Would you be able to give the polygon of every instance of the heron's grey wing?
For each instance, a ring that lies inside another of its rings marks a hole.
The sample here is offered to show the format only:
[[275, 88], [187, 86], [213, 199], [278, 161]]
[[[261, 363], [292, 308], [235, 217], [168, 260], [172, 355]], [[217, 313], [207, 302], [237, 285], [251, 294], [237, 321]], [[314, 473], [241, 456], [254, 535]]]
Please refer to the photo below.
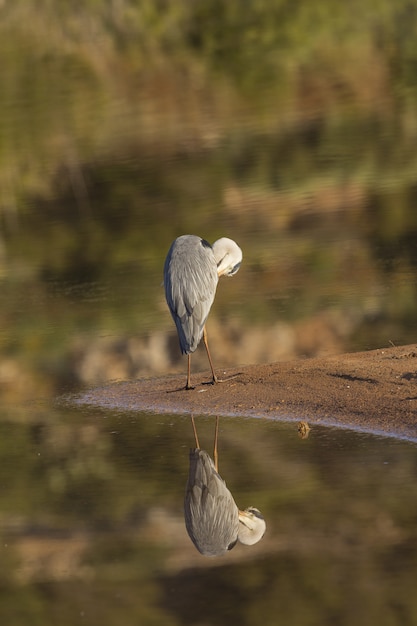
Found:
[[205, 240], [193, 235], [185, 235], [176, 239], [169, 250], [164, 267], [164, 282], [166, 298], [168, 305], [177, 328], [181, 350], [185, 355], [195, 351], [201, 339], [205, 323], [214, 299], [218, 280], [217, 269], [212, 248]]
[[189, 535], [194, 544], [201, 554], [209, 556], [215, 556], [220, 555], [231, 549], [236, 544], [239, 528], [239, 512], [236, 504], [224, 481], [216, 471], [212, 460], [206, 451], [193, 448], [190, 452], [190, 461], [189, 476], [186, 491], [184, 506], [186, 528]]

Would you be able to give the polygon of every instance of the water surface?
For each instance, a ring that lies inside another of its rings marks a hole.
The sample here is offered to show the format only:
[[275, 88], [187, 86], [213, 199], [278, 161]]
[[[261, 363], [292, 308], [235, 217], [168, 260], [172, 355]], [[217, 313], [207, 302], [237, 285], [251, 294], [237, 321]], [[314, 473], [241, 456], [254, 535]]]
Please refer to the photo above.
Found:
[[[383, 0], [376, 16], [374, 3], [363, 1], [357, 11], [333, 1], [296, 2], [290, 12], [280, 3], [251, 3], [241, 12], [236, 2], [114, 2], [54, 3], [29, 1], [0, 4], [0, 55], [3, 71], [0, 93], [0, 533], [0, 622], [12, 626], [34, 624], [264, 624], [416, 624], [415, 445], [409, 442], [314, 427], [308, 439], [299, 440], [294, 424], [238, 418], [222, 419], [220, 469], [239, 506], [257, 505], [268, 521], [266, 538], [251, 549], [239, 545], [221, 560], [206, 560], [196, 552], [185, 531], [181, 512], [192, 434], [188, 416], [150, 415], [57, 405], [58, 397], [113, 380], [162, 375], [185, 369], [161, 287], [164, 257], [174, 237], [192, 232], [212, 241], [226, 234], [243, 247], [243, 265], [233, 280], [221, 282], [208, 324], [215, 364], [224, 367], [412, 343], [417, 332], [417, 270], [415, 41], [413, 8]], [[209, 452], [214, 420], [197, 417]], [[203, 350], [193, 357], [195, 370], [207, 367]]]
[[[315, 426], [307, 439], [299, 438], [296, 425], [260, 419], [220, 418], [219, 469], [239, 507], [255, 506], [261, 510], [268, 524], [265, 538], [253, 547], [238, 545], [223, 557], [208, 558], [199, 554], [186, 534], [182, 507], [188, 471], [188, 449], [194, 445], [190, 417], [65, 408], [25, 424], [3, 420], [1, 425], [2, 491], [0, 495], [3, 587], [0, 615], [7, 624], [48, 623], [64, 614], [63, 623], [113, 624], [123, 616], [124, 623], [191, 624], [241, 622], [245, 624], [273, 623], [277, 615], [297, 626], [314, 623], [412, 623], [417, 607], [413, 591], [417, 569], [416, 484], [417, 451], [415, 445], [398, 440]], [[212, 454], [214, 418], [196, 417], [200, 444]]]

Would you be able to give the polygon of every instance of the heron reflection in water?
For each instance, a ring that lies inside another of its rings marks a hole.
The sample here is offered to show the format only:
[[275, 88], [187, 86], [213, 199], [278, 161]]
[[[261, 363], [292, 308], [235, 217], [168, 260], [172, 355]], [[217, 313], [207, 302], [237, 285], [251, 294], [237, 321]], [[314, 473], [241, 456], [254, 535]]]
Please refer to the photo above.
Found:
[[209, 312], [214, 300], [219, 276], [233, 276], [238, 271], [242, 261], [242, 252], [238, 245], [232, 240], [227, 238], [221, 238], [212, 245], [200, 237], [193, 235], [184, 235], [177, 238], [172, 244], [166, 258], [164, 268], [164, 283], [166, 300], [177, 329], [181, 352], [188, 355], [188, 365], [186, 389], [192, 389], [190, 378], [191, 374], [191, 355], [197, 348], [199, 342], [203, 339], [212, 373], [212, 383], [221, 382], [216, 375], [210, 353], [205, 325]]
[[243, 511], [239, 510], [225, 482], [218, 473], [218, 452], [217, 448], [218, 436], [219, 418], [216, 416], [213, 461], [207, 452], [200, 448], [194, 418], [191, 417], [196, 447], [190, 450], [190, 458], [189, 475], [186, 490], [184, 508], [186, 529], [197, 550], [204, 556], [219, 556], [232, 549], [238, 542], [248, 545], [252, 545], [258, 542], [264, 535], [266, 528], [265, 520], [259, 510], [253, 507], [249, 507]]

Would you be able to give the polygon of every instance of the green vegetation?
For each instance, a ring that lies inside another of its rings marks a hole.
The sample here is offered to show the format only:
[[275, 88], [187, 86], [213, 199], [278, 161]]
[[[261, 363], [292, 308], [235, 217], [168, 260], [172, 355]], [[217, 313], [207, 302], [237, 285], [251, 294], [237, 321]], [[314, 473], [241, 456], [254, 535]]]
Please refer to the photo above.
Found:
[[[0, 12], [2, 87], [0, 97], [0, 173], [3, 212], [20, 211], [36, 197], [56, 197], [66, 180], [80, 204], [87, 184], [85, 170], [134, 155], [210, 151], [229, 145], [239, 160], [245, 159], [244, 146], [261, 137], [277, 151], [266, 160], [276, 171], [268, 176], [265, 158], [257, 160], [262, 182], [284, 188], [301, 181], [307, 186], [314, 164], [335, 182], [346, 177], [378, 190], [382, 173], [385, 187], [415, 183], [416, 162], [417, 98], [415, 67], [417, 58], [416, 5], [411, 1], [369, 0], [348, 5], [330, 0], [291, 2], [280, 0], [248, 2], [211, 0], [204, 2], [142, 0], [67, 2], [21, 0], [3, 3]], [[286, 148], [277, 144], [277, 135], [291, 147], [291, 160], [282, 158]], [[277, 159], [288, 164], [286, 173], [277, 168]]]
[[[182, 624], [187, 623], [294, 624], [333, 623], [386, 625], [416, 623], [415, 570], [414, 449], [391, 447], [389, 465], [379, 462], [364, 476], [357, 439], [347, 440], [321, 468], [314, 437], [306, 442], [276, 436], [276, 423], [254, 436], [247, 421], [239, 425], [239, 432], [223, 440], [222, 470], [240, 503], [256, 495], [256, 505], [266, 510], [276, 551], [254, 562], [209, 570], [176, 570], [172, 558], [182, 562], [176, 543], [158, 544], [148, 512], [163, 511], [180, 521], [190, 428], [181, 418], [162, 418], [52, 411], [47, 401], [83, 380], [81, 368], [102, 366], [106, 376], [119, 376], [118, 360], [134, 360], [128, 340], [164, 328], [174, 333], [161, 290], [163, 260], [170, 241], [181, 232], [196, 232], [211, 240], [226, 233], [240, 241], [245, 260], [238, 278], [219, 291], [213, 311], [225, 332], [231, 323], [234, 345], [259, 324], [269, 329], [280, 320], [292, 327], [322, 314], [341, 326], [338, 348], [358, 349], [416, 340], [417, 321], [417, 3], [413, 0], [292, 1], [288, 0], [3, 0], [0, 4], [0, 384], [1, 527], [0, 622], [12, 626], [23, 624]], [[95, 351], [94, 339], [116, 341], [114, 353]], [[213, 615], [212, 593], [223, 610], [222, 620]], [[314, 324], [308, 335], [325, 336]], [[242, 475], [242, 454], [251, 470]]]
[[212, 240], [224, 232], [233, 235], [245, 250], [245, 270], [230, 288], [229, 299], [220, 293], [215, 305], [219, 317], [232, 313], [246, 324], [270, 324], [282, 319], [291, 323], [334, 309], [350, 321], [344, 349], [368, 348], [414, 340], [416, 328], [417, 144], [416, 3], [408, 1], [369, 0], [347, 4], [327, 0], [291, 2], [283, 0], [228, 1], [140, 0], [85, 1], [19, 0], [0, 4], [0, 270], [2, 296], [0, 347], [5, 357], [21, 359], [32, 373], [32, 387], [45, 389], [45, 374], [55, 387], [76, 378], [69, 363], [79, 336], [147, 334], [156, 328], [171, 328], [160, 290], [163, 258], [171, 240], [181, 232], [197, 232]]

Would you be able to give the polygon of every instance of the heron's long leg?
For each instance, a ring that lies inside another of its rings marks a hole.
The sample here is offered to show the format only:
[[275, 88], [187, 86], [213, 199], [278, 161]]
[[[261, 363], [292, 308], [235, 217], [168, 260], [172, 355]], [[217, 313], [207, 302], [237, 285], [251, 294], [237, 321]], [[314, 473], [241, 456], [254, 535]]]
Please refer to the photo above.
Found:
[[188, 354], [188, 361], [187, 376], [186, 390], [192, 389], [190, 378], [191, 378], [191, 354]]
[[192, 416], [191, 414], [191, 418], [194, 434], [196, 446], [199, 450], [200, 448], [197, 432], [195, 423], [193, 414]]
[[216, 416], [215, 428], [214, 445], [213, 455], [215, 468], [218, 473], [218, 436], [219, 422], [219, 418], [220, 417]]
[[[208, 345], [208, 341], [206, 328], [204, 326], [203, 331], [203, 339], [211, 369], [212, 373], [212, 383], [219, 383], [226, 382], [240, 375], [239, 373], [228, 377], [226, 379], [222, 379], [218, 378], [215, 372]], [[210, 383], [202, 383], [205, 384], [212, 384]]]
[[215, 373], [214, 368], [209, 349], [208, 344], [207, 332], [205, 327], [204, 325], [203, 332], [203, 339], [211, 369], [213, 378], [213, 383], [218, 382], [218, 379]]

